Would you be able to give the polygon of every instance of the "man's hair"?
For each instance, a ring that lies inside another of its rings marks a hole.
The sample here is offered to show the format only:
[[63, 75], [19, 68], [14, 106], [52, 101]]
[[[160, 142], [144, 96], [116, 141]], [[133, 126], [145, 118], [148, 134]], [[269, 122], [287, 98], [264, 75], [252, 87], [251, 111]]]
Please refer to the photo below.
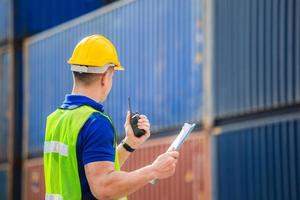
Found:
[[85, 73], [82, 73], [73, 71], [73, 74], [75, 82], [86, 86], [92, 85], [95, 81], [99, 79], [100, 76], [102, 76], [102, 74]]

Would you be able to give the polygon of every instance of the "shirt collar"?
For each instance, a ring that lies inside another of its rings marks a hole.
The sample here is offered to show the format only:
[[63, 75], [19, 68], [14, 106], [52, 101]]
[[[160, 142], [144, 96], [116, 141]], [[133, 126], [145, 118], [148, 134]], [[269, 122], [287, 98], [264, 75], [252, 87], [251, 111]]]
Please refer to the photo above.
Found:
[[86, 105], [92, 107], [97, 110], [101, 112], [104, 112], [104, 109], [102, 104], [97, 102], [90, 98], [85, 96], [79, 95], [73, 95], [69, 94], [65, 96], [65, 99], [63, 103], [60, 108], [67, 109], [73, 109], [83, 105]]

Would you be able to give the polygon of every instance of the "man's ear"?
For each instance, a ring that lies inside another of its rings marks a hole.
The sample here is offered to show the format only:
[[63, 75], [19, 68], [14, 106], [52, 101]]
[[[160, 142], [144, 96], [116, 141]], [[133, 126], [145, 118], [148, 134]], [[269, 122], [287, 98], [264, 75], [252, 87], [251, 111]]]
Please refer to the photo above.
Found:
[[110, 72], [108, 69], [103, 75], [102, 73], [101, 80], [101, 86], [104, 86], [105, 84], [105, 82], [106, 84], [110, 76]]
[[108, 69], [103, 75], [102, 73], [101, 80], [101, 86], [104, 86], [106, 82], [108, 82], [110, 78], [112, 73], [113, 73], [114, 70], [112, 69]]
[[99, 78], [100, 78], [101, 87], [102, 86], [104, 86], [107, 78], [107, 73], [102, 74]]

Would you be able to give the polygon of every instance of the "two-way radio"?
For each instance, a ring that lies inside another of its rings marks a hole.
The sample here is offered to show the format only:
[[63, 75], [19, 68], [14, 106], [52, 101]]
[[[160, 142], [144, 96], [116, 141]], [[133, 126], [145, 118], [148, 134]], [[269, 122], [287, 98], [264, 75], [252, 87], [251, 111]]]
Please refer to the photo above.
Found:
[[139, 129], [137, 124], [139, 119], [140, 119], [140, 114], [137, 112], [132, 113], [131, 106], [131, 101], [129, 96], [128, 98], [128, 104], [130, 115], [130, 123], [133, 130], [134, 134], [136, 137], [140, 137], [144, 135], [145, 134], [145, 130], [141, 129]]

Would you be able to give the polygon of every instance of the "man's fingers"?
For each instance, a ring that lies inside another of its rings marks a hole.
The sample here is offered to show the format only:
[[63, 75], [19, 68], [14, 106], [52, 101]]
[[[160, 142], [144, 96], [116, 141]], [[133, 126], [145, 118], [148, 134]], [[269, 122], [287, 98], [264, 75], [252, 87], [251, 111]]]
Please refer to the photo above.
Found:
[[150, 123], [148, 119], [146, 118], [139, 118], [138, 123]]
[[148, 131], [149, 129], [149, 127], [147, 126], [142, 125], [137, 127], [140, 129], [144, 129], [142, 130]]
[[131, 112], [127, 111], [126, 120], [124, 126], [125, 126], [130, 123], [130, 113]]
[[149, 129], [150, 131], [150, 123], [148, 121], [144, 122], [140, 122], [140, 120], [137, 124], [138, 128], [146, 130]]
[[145, 115], [140, 115], [140, 118], [143, 119], [147, 119], [147, 116]]
[[139, 128], [141, 126], [145, 127], [150, 128], [150, 124], [148, 123], [139, 123], [137, 124]]
[[138, 124], [146, 124], [150, 125], [149, 121], [138, 121], [137, 125]]
[[149, 123], [149, 120], [148, 119], [140, 118], [138, 121], [138, 123]]
[[127, 111], [127, 115], [126, 118], [129, 122], [130, 120], [130, 111]]
[[141, 138], [145, 139], [149, 138], [151, 134], [150, 131], [146, 131], [146, 132]]
[[150, 137], [151, 133], [150, 128], [148, 132], [147, 130], [145, 136], [148, 137]]
[[179, 156], [179, 152], [177, 151], [169, 151], [168, 154], [174, 158], [177, 159]]

